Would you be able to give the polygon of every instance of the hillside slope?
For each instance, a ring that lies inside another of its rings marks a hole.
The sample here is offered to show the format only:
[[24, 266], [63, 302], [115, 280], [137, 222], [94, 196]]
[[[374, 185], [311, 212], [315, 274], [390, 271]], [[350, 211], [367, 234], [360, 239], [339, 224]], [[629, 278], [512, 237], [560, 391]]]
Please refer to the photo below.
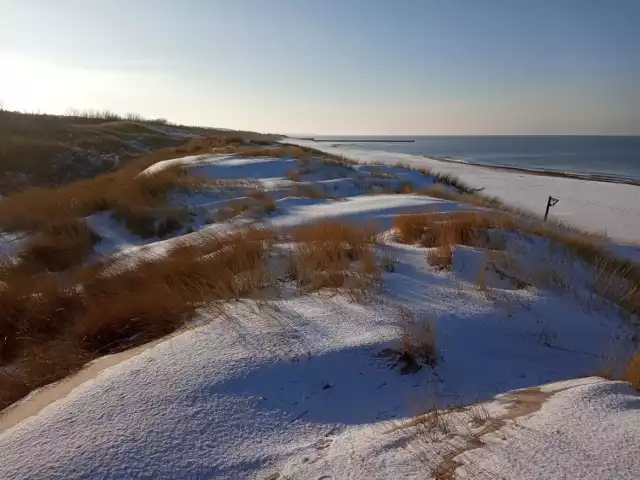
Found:
[[[169, 125], [163, 120], [145, 120], [136, 115], [128, 119], [112, 114], [96, 114], [92, 116], [62, 116], [5, 111], [0, 109], [0, 194], [5, 195], [30, 186], [54, 187], [116, 169], [122, 162], [158, 148], [179, 145], [189, 139], [215, 135], [227, 135], [231, 132], [207, 128]], [[244, 135], [250, 132], [237, 132]]]
[[[0, 201], [1, 225], [13, 243], [4, 252], [0, 292], [0, 392], [5, 409], [0, 420], [0, 477], [15, 478], [267, 478], [271, 479], [346, 478], [559, 478], [632, 479], [639, 469], [640, 398], [630, 383], [593, 377], [596, 373], [639, 384], [640, 267], [616, 257], [601, 239], [506, 209], [499, 203], [470, 192], [454, 178], [402, 165], [364, 164], [311, 149], [233, 139], [195, 139], [112, 174], [76, 184], [41, 198], [28, 193]], [[60, 263], [60, 245], [66, 245], [67, 262]]]

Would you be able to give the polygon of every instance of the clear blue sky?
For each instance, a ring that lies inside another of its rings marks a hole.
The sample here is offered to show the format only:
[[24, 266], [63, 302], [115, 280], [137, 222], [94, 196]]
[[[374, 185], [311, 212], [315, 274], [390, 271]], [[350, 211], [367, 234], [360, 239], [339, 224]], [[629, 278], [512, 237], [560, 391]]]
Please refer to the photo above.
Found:
[[70, 107], [107, 109], [166, 117], [176, 122], [289, 133], [394, 134], [486, 134], [597, 133], [640, 134], [640, 0], [154, 0], [0, 0], [0, 99], [6, 108], [61, 112]]

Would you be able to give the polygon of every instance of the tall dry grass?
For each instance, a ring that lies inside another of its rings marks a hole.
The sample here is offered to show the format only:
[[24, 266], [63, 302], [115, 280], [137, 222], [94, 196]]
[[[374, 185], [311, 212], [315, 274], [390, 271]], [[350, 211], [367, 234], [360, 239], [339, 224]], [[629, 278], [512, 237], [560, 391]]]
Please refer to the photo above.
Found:
[[399, 311], [399, 327], [401, 334], [401, 348], [399, 361], [405, 363], [404, 369], [406, 374], [419, 369], [421, 364], [425, 364], [432, 367], [436, 365], [439, 356], [436, 341], [435, 329], [433, 324], [430, 320], [421, 319], [417, 321], [412, 311], [403, 307]]
[[623, 380], [628, 381], [636, 390], [640, 391], [640, 347], [630, 359], [625, 369]]
[[316, 291], [325, 288], [344, 288], [354, 296], [362, 296], [379, 280], [379, 270], [371, 249], [372, 244], [376, 242], [377, 229], [372, 225], [354, 225], [331, 220], [326, 220], [314, 224], [297, 227], [290, 231], [291, 238], [295, 243], [287, 264], [287, 275], [296, 281], [299, 288], [305, 292]]
[[139, 122], [111, 119], [30, 114], [0, 111], [0, 191], [5, 195], [18, 192], [29, 186], [56, 187], [77, 180], [91, 177], [115, 169], [115, 159], [123, 164], [144, 150], [181, 145], [187, 140], [155, 131]]
[[88, 258], [92, 251], [94, 245], [100, 238], [88, 228], [84, 221], [74, 221], [69, 223], [52, 225], [39, 233], [28, 238], [18, 256], [19, 262], [16, 268], [24, 272], [38, 273], [43, 270], [55, 272], [60, 272], [80, 264]]
[[58, 379], [79, 368], [90, 359], [138, 345], [167, 334], [186, 324], [202, 305], [216, 306], [221, 302], [247, 297], [272, 283], [272, 277], [266, 264], [265, 249], [273, 235], [271, 231], [254, 229], [222, 237], [210, 237], [198, 244], [177, 246], [161, 259], [142, 261], [133, 268], [114, 269], [110, 260], [69, 271], [65, 275], [20, 273], [15, 271], [0, 291], [0, 408], [5, 407], [37, 387]]
[[[527, 217], [520, 217], [510, 213], [490, 211], [437, 213], [402, 215], [395, 218], [393, 224], [400, 241], [413, 244], [419, 243], [428, 248], [438, 247], [428, 253], [430, 263], [440, 266], [447, 265], [451, 248], [457, 244], [483, 248], [503, 250], [506, 246], [503, 238], [496, 240], [495, 231], [507, 232], [544, 238], [555, 255], [560, 255], [557, 261], [580, 261], [590, 267], [591, 275], [590, 288], [601, 297], [615, 303], [631, 314], [640, 314], [640, 266], [629, 260], [616, 256], [605, 243], [602, 238], [551, 223], [546, 223]], [[518, 282], [527, 280], [514, 278]], [[548, 269], [553, 269], [553, 265], [548, 265]]]
[[427, 261], [429, 265], [445, 270], [450, 270], [452, 267], [454, 245], [450, 244], [445, 245], [441, 245], [435, 248], [433, 248], [427, 251]]
[[434, 247], [459, 244], [470, 245], [483, 245], [488, 241], [486, 230], [493, 228], [515, 228], [516, 222], [515, 218], [504, 214], [480, 212], [454, 212], [450, 213], [436, 213], [400, 215], [394, 219], [393, 225], [397, 232], [401, 241], [407, 243], [419, 243], [426, 247]]

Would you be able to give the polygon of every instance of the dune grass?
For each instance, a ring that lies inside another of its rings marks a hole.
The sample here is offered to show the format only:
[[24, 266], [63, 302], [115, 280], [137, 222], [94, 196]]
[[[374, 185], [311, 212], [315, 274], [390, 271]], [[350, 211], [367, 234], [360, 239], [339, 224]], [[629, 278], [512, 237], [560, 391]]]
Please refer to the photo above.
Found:
[[505, 249], [504, 242], [492, 235], [493, 231], [508, 232], [545, 238], [548, 242], [549, 248], [555, 251], [560, 250], [566, 261], [582, 261], [591, 268], [592, 276], [591, 287], [598, 295], [615, 303], [631, 314], [640, 314], [640, 267], [631, 261], [617, 257], [603, 242], [601, 238], [551, 223], [547, 223], [528, 217], [521, 217], [508, 213], [492, 211], [437, 213], [402, 215], [395, 218], [393, 225], [397, 232], [400, 241], [412, 244], [418, 243], [434, 250], [428, 251], [428, 261], [433, 265], [445, 267], [449, 264], [449, 253], [455, 244], [491, 249]]
[[28, 186], [44, 186], [55, 187], [76, 180], [93, 176], [114, 169], [117, 163], [129, 159], [143, 151], [182, 144], [185, 140], [152, 130], [141, 124], [128, 121], [115, 121], [96, 118], [84, 118], [44, 115], [23, 114], [14, 112], [0, 112], [0, 188], [4, 194], [18, 191]]
[[[197, 151], [197, 140], [170, 134], [165, 128], [169, 123], [163, 119], [147, 119], [135, 114], [119, 115], [112, 112], [94, 111], [70, 111], [68, 115], [32, 114], [0, 110], [0, 193], [6, 195], [20, 191], [28, 187], [56, 187], [113, 170], [119, 165], [158, 149], [172, 147], [180, 154], [180, 145], [186, 145], [184, 150]], [[248, 132], [229, 132], [207, 128], [171, 125], [184, 133], [205, 136], [210, 139], [225, 139], [218, 147], [234, 137], [238, 144], [249, 145], [272, 143], [278, 137]]]
[[[63, 275], [50, 271], [9, 268], [0, 272], [0, 378], [0, 408], [4, 408], [36, 388], [61, 378], [79, 369], [91, 359], [140, 345], [168, 334], [188, 324], [202, 306], [222, 313], [227, 302], [250, 297], [263, 298], [264, 292], [277, 292], [277, 283], [294, 281], [301, 293], [330, 289], [344, 293], [358, 301], [365, 300], [379, 280], [379, 269], [371, 249], [378, 232], [370, 225], [354, 226], [332, 220], [295, 228], [286, 233], [296, 244], [290, 257], [285, 259], [287, 278], [279, 279], [277, 274], [281, 269], [269, 253], [280, 234], [271, 230], [251, 228], [227, 235], [213, 236], [200, 235], [187, 241], [179, 241], [161, 258], [138, 257], [134, 264], [117, 257], [81, 264], [74, 257], [58, 267], [67, 267]], [[51, 234], [75, 235], [87, 242], [82, 225], [77, 225], [62, 233], [55, 231]], [[61, 263], [65, 256], [54, 254], [53, 259]], [[33, 265], [43, 265], [34, 260]]]
[[250, 230], [222, 237], [208, 237], [196, 245], [177, 245], [162, 259], [142, 261], [133, 268], [114, 269], [113, 262], [108, 260], [69, 271], [64, 276], [13, 270], [0, 289], [0, 330], [4, 334], [0, 340], [0, 409], [5, 407], [37, 387], [58, 379], [79, 368], [90, 359], [139, 345], [167, 334], [186, 324], [201, 306], [215, 307], [220, 302], [244, 298], [271, 283], [271, 277], [265, 261], [265, 248], [272, 233], [265, 230]]
[[377, 231], [373, 225], [352, 225], [336, 221], [327, 220], [310, 225], [305, 225], [292, 229], [290, 233], [291, 238], [295, 243], [288, 261], [287, 270], [288, 277], [295, 280], [300, 290], [304, 292], [311, 292], [326, 288], [343, 288], [352, 295], [362, 297], [379, 279], [379, 270], [370, 247], [375, 242]]
[[628, 381], [636, 390], [640, 391], [640, 348], [635, 353], [630, 359], [627, 365], [624, 373], [623, 380]]

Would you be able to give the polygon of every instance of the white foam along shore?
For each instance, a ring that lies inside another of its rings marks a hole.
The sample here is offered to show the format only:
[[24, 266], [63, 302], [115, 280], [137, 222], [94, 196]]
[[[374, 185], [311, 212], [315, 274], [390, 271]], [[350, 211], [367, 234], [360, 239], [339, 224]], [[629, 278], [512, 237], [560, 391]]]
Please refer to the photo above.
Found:
[[322, 142], [287, 139], [283, 142], [311, 147], [324, 152], [347, 157], [363, 163], [379, 163], [392, 165], [399, 162], [418, 168], [425, 168], [435, 172], [453, 175], [472, 187], [479, 189], [482, 194], [495, 197], [508, 204], [543, 215], [548, 197], [552, 196], [561, 200], [550, 212], [551, 217], [592, 233], [603, 234], [618, 242], [633, 245], [640, 241], [640, 187], [633, 185], [528, 173], [521, 171], [494, 168], [457, 162], [451, 162], [415, 155], [332, 146]]

